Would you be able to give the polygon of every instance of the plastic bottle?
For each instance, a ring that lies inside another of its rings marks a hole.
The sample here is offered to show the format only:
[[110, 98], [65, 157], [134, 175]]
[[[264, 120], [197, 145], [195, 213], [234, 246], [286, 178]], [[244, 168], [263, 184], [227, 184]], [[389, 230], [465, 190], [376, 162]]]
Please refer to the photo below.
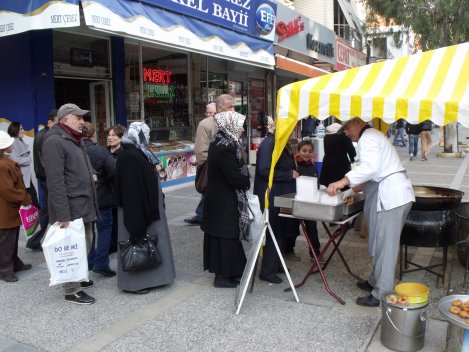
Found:
[[316, 129], [316, 136], [319, 137], [324, 137], [325, 135], [325, 128], [322, 122], [320, 122]]

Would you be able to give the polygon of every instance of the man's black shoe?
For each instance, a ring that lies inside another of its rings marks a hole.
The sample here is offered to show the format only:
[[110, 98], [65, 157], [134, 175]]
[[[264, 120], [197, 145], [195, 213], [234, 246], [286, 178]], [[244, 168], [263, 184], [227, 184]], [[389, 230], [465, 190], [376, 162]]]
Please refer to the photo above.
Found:
[[83, 291], [82, 291], [77, 292], [77, 293], [69, 295], [65, 295], [65, 301], [72, 303], [86, 305], [92, 304], [95, 302], [95, 298], [92, 297], [87, 294]]
[[380, 301], [376, 299], [371, 294], [369, 295], [364, 297], [360, 297], [356, 299], [356, 304], [361, 306], [368, 307], [379, 307], [380, 303]]
[[356, 283], [357, 287], [361, 289], [362, 290], [370, 292], [373, 291], [374, 287], [370, 285], [368, 281], [360, 281]]
[[89, 288], [93, 286], [94, 282], [91, 280], [87, 280], [89, 281], [84, 281], [80, 282], [81, 287], [84, 288]]
[[32, 267], [32, 265], [30, 264], [24, 264], [23, 266], [15, 270], [15, 272], [18, 272], [30, 270]]
[[238, 284], [234, 279], [225, 277], [215, 276], [214, 283], [214, 287], [221, 288], [236, 288]]
[[97, 273], [106, 277], [112, 277], [116, 275], [116, 272], [110, 269], [93, 269], [93, 272]]
[[190, 224], [193, 225], [200, 225], [201, 223], [201, 221], [196, 217], [198, 216], [194, 216], [193, 218], [188, 219], [184, 219], [185, 222]]
[[271, 277], [266, 277], [262, 275], [259, 275], [259, 279], [263, 281], [266, 281], [270, 283], [279, 284], [283, 282], [283, 280], [279, 277], [275, 275], [274, 275]]

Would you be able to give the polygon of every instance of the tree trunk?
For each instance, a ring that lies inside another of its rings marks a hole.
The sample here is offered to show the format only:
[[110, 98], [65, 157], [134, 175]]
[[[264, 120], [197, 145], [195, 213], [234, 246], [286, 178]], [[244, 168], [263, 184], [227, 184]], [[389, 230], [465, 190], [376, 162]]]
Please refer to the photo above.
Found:
[[446, 125], [444, 129], [444, 152], [447, 153], [451, 153], [458, 152], [457, 128], [457, 123], [452, 123], [447, 125]]

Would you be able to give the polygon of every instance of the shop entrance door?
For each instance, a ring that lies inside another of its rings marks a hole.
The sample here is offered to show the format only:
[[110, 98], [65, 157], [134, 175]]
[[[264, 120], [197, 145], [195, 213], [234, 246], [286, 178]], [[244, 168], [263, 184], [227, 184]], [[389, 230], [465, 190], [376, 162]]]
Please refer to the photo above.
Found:
[[97, 81], [89, 84], [90, 98], [90, 105], [91, 123], [96, 127], [97, 141], [100, 146], [106, 146], [106, 130], [112, 125], [111, 116], [110, 93], [110, 81]]

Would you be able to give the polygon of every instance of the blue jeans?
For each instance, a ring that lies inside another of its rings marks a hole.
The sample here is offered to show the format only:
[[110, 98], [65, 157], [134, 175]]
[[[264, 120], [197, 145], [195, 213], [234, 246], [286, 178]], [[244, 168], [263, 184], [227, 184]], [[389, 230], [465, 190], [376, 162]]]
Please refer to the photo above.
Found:
[[394, 146], [396, 146], [398, 142], [399, 138], [400, 139], [404, 147], [406, 146], [406, 141], [404, 135], [405, 128], [399, 128], [396, 130], [395, 137], [393, 143]]
[[416, 156], [418, 155], [418, 145], [419, 135], [410, 134], [408, 135], [409, 139], [409, 154], [413, 154], [411, 155]]
[[91, 248], [88, 254], [88, 263], [89, 269], [109, 269], [109, 251], [112, 232], [113, 217], [112, 216], [112, 207], [107, 207], [105, 208], [101, 208], [99, 209], [101, 217], [96, 221], [96, 227], [97, 233], [93, 232], [93, 238]]
[[200, 201], [195, 211], [197, 219], [200, 221], [202, 221], [203, 217], [204, 199], [204, 195], [203, 193]]

